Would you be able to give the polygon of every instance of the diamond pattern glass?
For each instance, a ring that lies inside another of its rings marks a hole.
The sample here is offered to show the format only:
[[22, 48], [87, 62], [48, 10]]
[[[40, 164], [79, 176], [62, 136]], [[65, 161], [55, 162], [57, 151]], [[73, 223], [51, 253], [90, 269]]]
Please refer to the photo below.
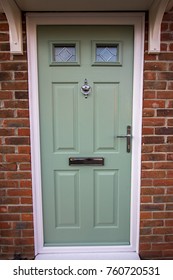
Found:
[[117, 62], [117, 46], [105, 46], [101, 45], [103, 46], [96, 45], [96, 62]]
[[62, 63], [71, 62], [76, 62], [76, 49], [75, 45], [67, 45], [61, 46], [63, 45], [59, 46], [58, 45], [54, 46], [54, 61], [57, 62], [64, 62]]

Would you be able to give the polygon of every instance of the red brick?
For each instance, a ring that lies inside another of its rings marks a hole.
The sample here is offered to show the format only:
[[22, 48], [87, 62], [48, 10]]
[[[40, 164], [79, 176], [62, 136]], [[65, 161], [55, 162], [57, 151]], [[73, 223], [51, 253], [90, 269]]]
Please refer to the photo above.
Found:
[[10, 44], [5, 42], [1, 42], [0, 40], [0, 51], [10, 51]]
[[9, 34], [4, 33], [0, 33], [0, 42], [5, 42], [9, 41]]
[[153, 184], [152, 179], [141, 179], [141, 186], [143, 187], [146, 186], [144, 187], [149, 186], [153, 186]]
[[156, 146], [152, 145], [144, 145], [143, 143], [142, 148], [142, 153], [152, 153], [154, 151], [154, 147]]
[[29, 172], [23, 172], [20, 171], [16, 172], [7, 172], [6, 176], [8, 180], [9, 179], [15, 179], [13, 180], [20, 179], [31, 179], [31, 173]]
[[[34, 235], [34, 234], [33, 230], [23, 230], [22, 233], [22, 237], [33, 237]], [[30, 248], [30, 247], [29, 246], [29, 248]]]
[[30, 147], [28, 146], [22, 146], [20, 147], [19, 145], [18, 149], [18, 153], [21, 154], [30, 154]]
[[4, 245], [9, 245], [7, 246], [13, 245], [14, 241], [14, 239], [12, 238], [1, 238], [0, 236], [0, 242], [1, 246]]
[[166, 211], [168, 211], [173, 210], [173, 204], [167, 204], [166, 207]]
[[164, 209], [164, 205], [162, 204], [156, 204], [152, 203], [152, 204], [147, 203], [145, 204], [141, 204], [141, 211], [163, 211]]
[[[150, 89], [157, 90], [164, 90], [166, 89], [166, 85], [167, 85], [165, 81], [144, 81], [144, 89], [148, 89], [152, 90]], [[9, 89], [11, 88], [6, 88]]]
[[15, 80], [27, 80], [28, 79], [28, 75], [27, 72], [15, 72]]
[[166, 172], [164, 171], [142, 171], [142, 178], [165, 178]]
[[0, 24], [0, 31], [9, 31], [9, 25], [5, 22], [1, 23]]
[[172, 228], [173, 224], [173, 220], [165, 220], [165, 226], [169, 226], [167, 227], [171, 226]]
[[150, 72], [144, 72], [144, 79], [147, 80], [156, 80], [156, 73]]
[[173, 161], [173, 153], [171, 154], [167, 154], [167, 160], [170, 161], [168, 160]]
[[21, 204], [26, 204], [29, 205], [27, 204], [32, 205], [32, 198], [30, 197], [22, 197], [21, 200]]
[[157, 179], [153, 180], [153, 185], [156, 186], [172, 186], [172, 179], [162, 179], [156, 180]]
[[24, 214], [20, 215], [22, 216], [22, 221], [33, 221], [33, 215], [31, 214]]
[[141, 243], [140, 246], [140, 250], [144, 251], [149, 250], [151, 250], [151, 244], [149, 243], [150, 244], [146, 243], [148, 244], [144, 243]]
[[143, 137], [143, 143], [146, 144], [159, 144], [164, 143], [164, 137], [156, 136], [147, 136]]
[[157, 98], [160, 99], [173, 99], [173, 91], [158, 91], [157, 94]]
[[163, 242], [163, 236], [161, 235], [152, 235], [150, 236], [141, 236], [140, 238], [140, 242], [144, 243], [145, 242], [149, 243], [149, 242], [153, 243], [154, 242]]
[[0, 179], [5, 179], [5, 172], [0, 172]]
[[26, 110], [24, 110], [20, 109], [22, 110], [17, 110], [17, 117], [22, 118], [29, 118], [29, 110], [24, 109]]
[[5, 197], [0, 197], [0, 203], [3, 204], [11, 205], [11, 204], [15, 205], [13, 204], [19, 204], [20, 203], [19, 198], [15, 197], [11, 197], [3, 196]]
[[152, 229], [150, 228], [141, 228], [140, 231], [140, 235], [142, 236], [147, 235], [147, 236], [152, 234]]
[[153, 212], [153, 218], [156, 219], [172, 219], [173, 217], [173, 212], [171, 211], [172, 212], [166, 211], [168, 212]]
[[158, 259], [159, 257], [162, 258], [163, 254], [161, 250], [159, 251], [155, 251], [153, 250], [147, 251], [148, 250], [140, 252], [140, 258], [143, 259], [148, 259], [150, 260], [154, 258]]
[[166, 157], [165, 154], [158, 154], [152, 153], [154, 154], [146, 154], [142, 155], [142, 160], [145, 161], [158, 161], [165, 160]]
[[9, 91], [1, 91], [0, 89], [0, 100], [9, 100], [13, 98], [13, 92]]
[[163, 188], [155, 188], [157, 187], [147, 188], [146, 187], [141, 189], [141, 194], [144, 195], [160, 195], [165, 193], [165, 189]]
[[173, 133], [173, 128], [162, 127], [160, 128], [155, 128], [155, 134], [158, 135], [172, 135]]
[[15, 163], [11, 164], [3, 163], [4, 164], [0, 164], [0, 171], [16, 171], [17, 169], [17, 165]]
[[169, 202], [173, 202], [173, 196], [167, 196], [169, 195], [165, 196], [156, 196], [153, 198], [153, 202], [156, 203], [162, 203]]
[[32, 206], [27, 206], [23, 205], [21, 206], [17, 205], [15, 206], [9, 206], [8, 209], [9, 213], [32, 213]]
[[29, 101], [17, 100], [19, 101], [13, 100], [14, 101], [9, 100], [11, 101], [4, 101], [4, 107], [7, 108], [27, 108], [29, 107], [28, 102]]
[[13, 119], [11, 120], [4, 120], [3, 124], [5, 128], [6, 127], [16, 127], [14, 128], [21, 127], [29, 127], [29, 120], [25, 119]]
[[[8, 72], [0, 72], [0, 81], [8, 81], [12, 79], [12, 73]], [[1, 57], [0, 55], [0, 60], [2, 60]]]
[[172, 260], [173, 252], [173, 250], [166, 250], [164, 251], [163, 249], [163, 257], [170, 257], [170, 260]]
[[9, 137], [11, 138], [6, 138], [5, 140], [5, 144], [8, 145], [25, 145], [29, 144], [30, 140], [28, 137]]
[[28, 85], [27, 82], [2, 82], [1, 85], [2, 89], [5, 90], [26, 90], [28, 89]]
[[0, 118], [13, 118], [14, 116], [14, 110], [9, 110], [5, 109], [7, 110], [2, 109], [1, 111], [0, 109]]
[[166, 235], [165, 237], [165, 241], [168, 242], [173, 242], [173, 234], [171, 235]]
[[170, 144], [168, 143], [172, 144], [173, 142], [173, 137], [171, 136], [172, 137], [167, 137], [167, 143]]
[[157, 169], [173, 169], [173, 162], [157, 162], [159, 163], [154, 163], [154, 167]]
[[160, 116], [171, 117], [169, 116], [173, 117], [173, 110], [169, 109], [159, 109], [157, 110], [157, 114], [158, 118]]
[[169, 178], [173, 178], [173, 171], [167, 171], [167, 177]]
[[158, 145], [156, 146], [155, 147], [155, 151], [158, 152], [169, 152], [173, 151], [173, 145]]
[[19, 184], [18, 183], [17, 181], [3, 180], [4, 181], [0, 181], [0, 188], [17, 188]]
[[28, 101], [28, 92], [26, 91], [16, 91], [15, 94], [15, 99], [25, 99], [23, 100], [27, 99]]
[[18, 129], [18, 135], [21, 136], [30, 136], [30, 129], [24, 128], [26, 129]]
[[156, 126], [164, 126], [165, 124], [165, 119], [163, 118], [144, 118], [143, 121], [143, 125], [146, 126], [153, 126], [151, 127]]
[[20, 180], [20, 187], [23, 188], [31, 188], [32, 186], [32, 184], [30, 180], [26, 180], [28, 181], [24, 180], [24, 181]]
[[11, 196], [15, 196], [19, 197], [20, 195], [20, 197], [25, 196], [30, 197], [28, 196], [32, 196], [32, 190], [28, 189], [11, 189], [7, 190], [7, 195]]
[[14, 129], [1, 129], [0, 127], [0, 136], [14, 136], [15, 132]]
[[151, 162], [142, 162], [142, 170], [153, 169], [153, 163]]
[[20, 219], [20, 214], [16, 214], [10, 213], [11, 214], [7, 213], [2, 213], [4, 214], [0, 214], [0, 220], [3, 221], [7, 222], [10, 221], [19, 221]]
[[153, 234], [163, 234], [163, 235], [167, 234], [171, 234], [173, 232], [173, 228], [171, 227], [167, 228], [169, 227], [165, 227], [161, 228], [153, 228]]
[[6, 62], [8, 63], [3, 63], [1, 66], [1, 70], [4, 71], [27, 71], [27, 63], [25, 62]]
[[143, 127], [142, 131], [143, 135], [153, 135], [154, 133], [154, 128], [148, 127]]
[[14, 154], [10, 155], [6, 155], [6, 161], [9, 162], [30, 162], [30, 155], [26, 154], [21, 154], [23, 155], [17, 154]]
[[168, 53], [164, 52], [166, 53], [161, 53], [159, 56], [159, 60], [164, 61], [169, 61], [173, 60], [173, 53], [166, 52]]
[[11, 146], [12, 147], [8, 146], [0, 146], [0, 153], [3, 154], [8, 154], [11, 153], [9, 154], [15, 153], [15, 147]]
[[170, 82], [166, 83], [168, 84], [167, 89], [169, 90], [173, 90], [173, 82], [168, 81]]
[[147, 211], [143, 212], [141, 210], [140, 215], [141, 220], [148, 220], [152, 219], [152, 213], [150, 212], [145, 212]]
[[155, 110], [153, 109], [144, 109], [143, 111], [143, 115], [144, 119], [146, 117], [153, 117], [155, 114]]
[[164, 250], [162, 251], [166, 250], [173, 249], [173, 243], [168, 243], [170, 244], [164, 243], [160, 243], [162, 244], [156, 243], [154, 244], [152, 244], [152, 249], [155, 250]]
[[12, 223], [10, 222], [0, 222], [0, 228], [3, 229], [11, 229], [12, 227]]
[[144, 100], [143, 104], [144, 108], [165, 108], [165, 101], [161, 100]]
[[[152, 62], [148, 61], [146, 61], [144, 66], [145, 68], [145, 70], [156, 71], [166, 71], [168, 68], [168, 64], [166, 62], [154, 61], [155, 62], [151, 61]], [[145, 59], [148, 59], [148, 57], [145, 57]]]
[[23, 171], [21, 170], [26, 171], [32, 170], [31, 169], [31, 164], [20, 164], [19, 166], [19, 170]]
[[150, 196], [146, 195], [148, 196], [141, 196], [141, 203], [152, 203], [152, 196]]
[[145, 90], [144, 93], [144, 99], [151, 99], [156, 98], [156, 91], [152, 90], [154, 91], [151, 91], [147, 90], [149, 91]]

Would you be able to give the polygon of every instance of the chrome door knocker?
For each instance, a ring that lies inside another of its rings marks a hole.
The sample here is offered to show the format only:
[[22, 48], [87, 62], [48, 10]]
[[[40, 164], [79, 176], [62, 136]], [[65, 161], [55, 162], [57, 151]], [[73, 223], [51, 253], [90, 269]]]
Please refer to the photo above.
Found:
[[91, 86], [88, 85], [88, 82], [86, 78], [84, 81], [84, 84], [81, 88], [81, 92], [85, 97], [86, 99], [88, 96], [91, 92], [92, 91]]

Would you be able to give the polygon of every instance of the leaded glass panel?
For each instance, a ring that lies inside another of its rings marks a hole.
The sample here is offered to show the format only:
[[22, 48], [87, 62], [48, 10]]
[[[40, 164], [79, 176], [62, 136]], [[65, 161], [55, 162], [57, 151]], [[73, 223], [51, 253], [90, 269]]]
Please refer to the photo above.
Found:
[[117, 46], [113, 45], [112, 46], [106, 45], [102, 46], [104, 45], [96, 45], [96, 62], [117, 62]]
[[64, 63], [69, 62], [76, 62], [76, 48], [75, 44], [73, 45], [55, 45], [54, 48], [54, 61], [56, 62], [60, 62]]

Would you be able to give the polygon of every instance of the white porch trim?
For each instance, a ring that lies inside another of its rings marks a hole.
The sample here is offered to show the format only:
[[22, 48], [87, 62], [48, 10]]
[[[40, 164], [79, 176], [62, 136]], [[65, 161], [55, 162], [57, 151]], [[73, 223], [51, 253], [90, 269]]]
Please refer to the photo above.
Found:
[[163, 17], [163, 16], [170, 1], [171, 0], [155, 0], [151, 6], [149, 10], [149, 33], [148, 42], [149, 40], [148, 51], [150, 53], [159, 53], [160, 51], [160, 45], [161, 25]]
[[23, 54], [23, 45], [22, 30], [22, 26], [21, 11], [13, 0], [0, 0], [0, 4], [1, 4], [3, 9], [5, 13], [9, 24], [10, 38], [10, 50], [12, 54]]
[[[44, 14], [40, 13], [36, 14], [28, 12], [27, 17], [28, 58], [29, 64], [29, 89], [30, 111], [31, 139], [32, 173], [33, 195], [34, 218], [35, 240], [35, 255], [38, 256], [37, 259], [46, 259], [55, 257], [57, 259], [68, 259], [70, 255], [74, 259], [80, 259], [81, 254], [86, 257], [94, 253], [97, 259], [102, 256], [104, 259], [111, 255], [115, 259], [121, 253], [126, 253], [126, 259], [131, 252], [131, 259], [138, 259], [139, 230], [139, 217], [140, 195], [140, 186], [141, 154], [141, 135], [142, 113], [143, 72], [144, 35], [144, 13], [48, 13]], [[43, 243], [43, 228], [42, 205], [41, 180], [40, 152], [39, 117], [38, 86], [37, 44], [37, 25], [71, 25], [134, 25], [134, 58], [133, 103], [133, 129], [132, 133], [133, 137], [132, 166], [131, 187], [132, 185], [131, 204], [131, 216], [130, 245], [126, 246], [102, 246], [98, 247], [94, 246], [74, 247], [45, 247]]]

